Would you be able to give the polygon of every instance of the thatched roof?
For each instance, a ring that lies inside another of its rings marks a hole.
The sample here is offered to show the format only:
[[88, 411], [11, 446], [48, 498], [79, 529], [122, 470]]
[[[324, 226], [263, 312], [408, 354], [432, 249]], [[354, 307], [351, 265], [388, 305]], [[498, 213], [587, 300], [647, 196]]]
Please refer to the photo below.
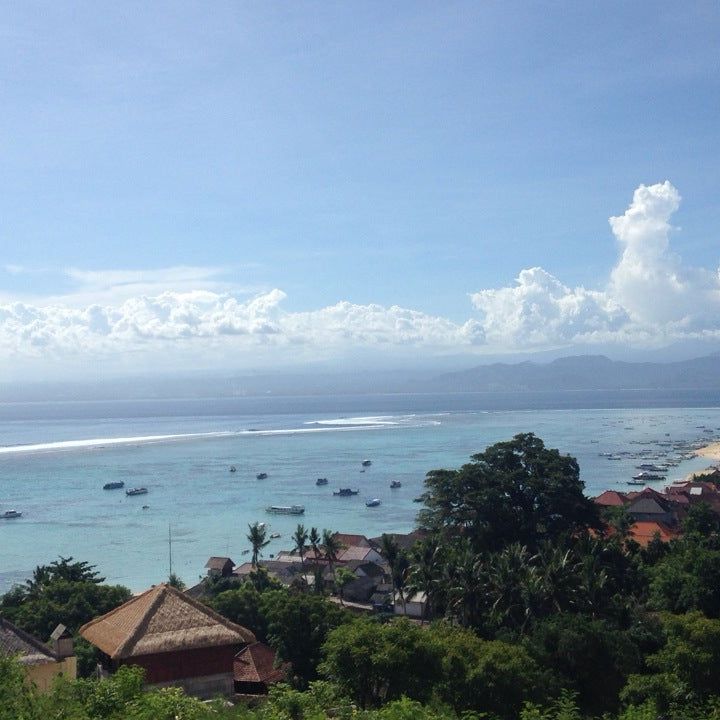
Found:
[[256, 639], [251, 631], [231, 622], [196, 600], [168, 585], [161, 584], [133, 598], [114, 610], [80, 627], [80, 634], [87, 640], [113, 659], [122, 659], [143, 655], [199, 648], [253, 643]]
[[235, 656], [233, 665], [234, 675], [234, 680], [239, 682], [264, 683], [270, 683], [279, 682], [285, 679], [286, 673], [290, 666], [287, 662], [276, 668], [276, 653], [272, 648], [260, 642], [256, 642], [243, 649]]
[[33, 636], [17, 627], [8, 621], [0, 617], [0, 656], [15, 656], [22, 665], [34, 665], [57, 662], [58, 658], [52, 649]]

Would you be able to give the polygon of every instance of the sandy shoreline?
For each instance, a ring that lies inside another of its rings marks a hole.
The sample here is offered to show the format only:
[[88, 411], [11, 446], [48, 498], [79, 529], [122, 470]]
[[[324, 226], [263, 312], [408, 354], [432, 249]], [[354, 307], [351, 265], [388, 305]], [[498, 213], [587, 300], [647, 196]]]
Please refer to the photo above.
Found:
[[715, 460], [720, 461], [720, 442], [714, 442], [694, 451], [697, 456]]

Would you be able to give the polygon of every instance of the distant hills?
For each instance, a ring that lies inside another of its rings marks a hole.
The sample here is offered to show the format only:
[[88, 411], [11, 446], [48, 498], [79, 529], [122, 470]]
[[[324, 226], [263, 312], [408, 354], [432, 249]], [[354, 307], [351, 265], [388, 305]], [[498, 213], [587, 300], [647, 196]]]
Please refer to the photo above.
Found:
[[405, 368], [401, 370], [356, 369], [332, 372], [308, 372], [304, 374], [284, 372], [248, 375], [199, 373], [185, 376], [154, 376], [107, 379], [102, 382], [49, 382], [29, 384], [0, 383], [0, 402], [20, 402], [152, 399], [253, 397], [276, 396], [316, 396], [415, 393], [507, 392], [511, 393], [598, 390], [720, 390], [720, 353], [688, 360], [665, 362], [642, 362], [614, 361], [603, 355], [585, 355], [564, 357], [550, 361], [501, 362], [440, 374], [438, 370]]
[[633, 362], [614, 361], [602, 355], [592, 355], [565, 357], [544, 364], [532, 362], [513, 364], [498, 363], [478, 366], [467, 370], [442, 374], [430, 380], [424, 390], [432, 392], [527, 391], [578, 390], [667, 389], [720, 389], [720, 353], [694, 359], [667, 363]]

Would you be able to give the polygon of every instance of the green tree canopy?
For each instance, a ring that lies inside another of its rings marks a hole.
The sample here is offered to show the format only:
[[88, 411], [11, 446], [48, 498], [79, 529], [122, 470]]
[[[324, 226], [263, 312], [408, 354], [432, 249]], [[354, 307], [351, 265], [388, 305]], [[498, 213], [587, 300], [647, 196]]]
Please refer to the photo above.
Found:
[[542, 440], [530, 433], [516, 435], [511, 441], [500, 442], [473, 456], [471, 462], [456, 470], [436, 470], [428, 473], [423, 501], [425, 505], [419, 516], [420, 525], [429, 530], [449, 537], [459, 534], [468, 539], [476, 551], [499, 549], [515, 541], [532, 549], [545, 540], [555, 540], [590, 527], [600, 527], [600, 519], [595, 505], [583, 493], [584, 485], [580, 479], [577, 460], [554, 449], [546, 449]]

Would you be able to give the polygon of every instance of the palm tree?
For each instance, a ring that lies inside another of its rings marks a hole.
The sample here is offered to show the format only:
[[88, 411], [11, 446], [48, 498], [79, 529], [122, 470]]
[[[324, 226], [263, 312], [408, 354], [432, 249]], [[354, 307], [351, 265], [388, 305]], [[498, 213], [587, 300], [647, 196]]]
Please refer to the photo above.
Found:
[[294, 544], [293, 551], [297, 551], [301, 560], [301, 565], [304, 570], [304, 555], [307, 548], [308, 534], [303, 524], [298, 524], [296, 529], [292, 537]]
[[394, 570], [400, 550], [399, 546], [393, 537], [384, 533], [383, 533], [381, 538], [380, 551], [382, 555], [388, 563], [390, 570], [390, 575], [393, 598], [394, 599], [395, 592], [394, 575]]
[[324, 549], [324, 554], [329, 564], [333, 578], [334, 583], [336, 582], [334, 563], [337, 562], [338, 555], [344, 546], [338, 541], [334, 532], [326, 529], [323, 529], [322, 542]]
[[407, 597], [411, 599], [416, 594], [423, 593], [426, 599], [421, 620], [421, 624], [425, 621], [426, 615], [436, 607], [436, 603], [439, 593], [439, 577], [443, 564], [441, 556], [441, 547], [431, 539], [427, 539], [415, 547], [412, 554], [412, 562], [409, 573], [408, 580]]
[[319, 593], [322, 592], [322, 568], [319, 562], [319, 548], [321, 541], [321, 537], [316, 527], [312, 527], [309, 534], [308, 539], [314, 558], [314, 573], [315, 579], [314, 586], [315, 592]]
[[249, 525], [249, 531], [247, 538], [252, 547], [252, 566], [257, 567], [259, 558], [262, 550], [270, 543], [270, 539], [266, 539], [267, 531], [264, 523], [255, 522], [255, 523]]

